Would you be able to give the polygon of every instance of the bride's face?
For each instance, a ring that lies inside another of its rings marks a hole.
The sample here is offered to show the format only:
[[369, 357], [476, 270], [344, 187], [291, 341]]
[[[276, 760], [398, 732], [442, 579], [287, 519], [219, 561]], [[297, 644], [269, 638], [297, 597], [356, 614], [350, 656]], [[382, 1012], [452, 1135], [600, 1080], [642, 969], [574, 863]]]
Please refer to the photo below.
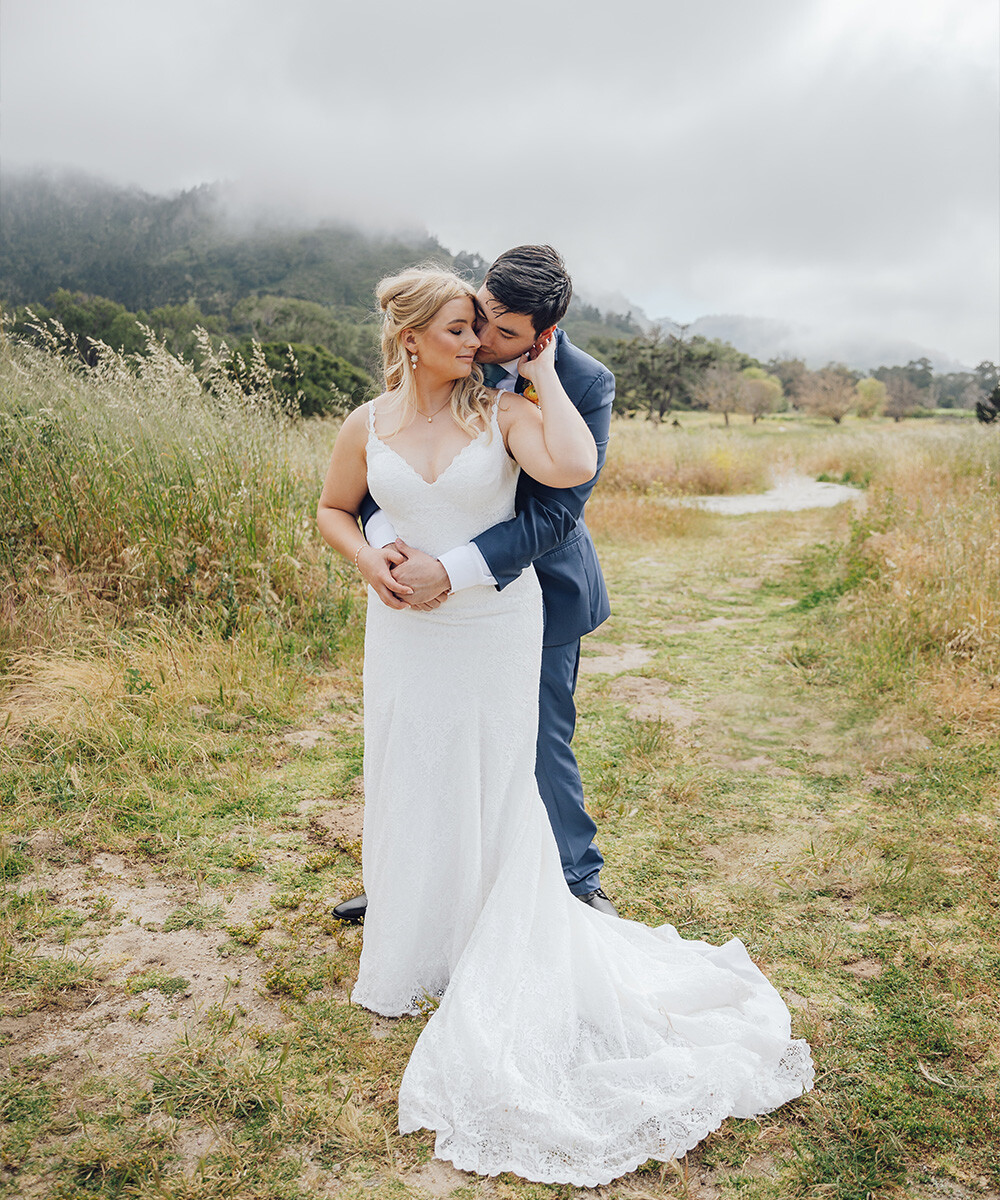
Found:
[[424, 330], [410, 332], [405, 343], [408, 349], [414, 349], [418, 356], [418, 372], [422, 371], [426, 377], [445, 380], [465, 378], [470, 374], [480, 342], [475, 330], [475, 307], [470, 297], [460, 297], [447, 302]]

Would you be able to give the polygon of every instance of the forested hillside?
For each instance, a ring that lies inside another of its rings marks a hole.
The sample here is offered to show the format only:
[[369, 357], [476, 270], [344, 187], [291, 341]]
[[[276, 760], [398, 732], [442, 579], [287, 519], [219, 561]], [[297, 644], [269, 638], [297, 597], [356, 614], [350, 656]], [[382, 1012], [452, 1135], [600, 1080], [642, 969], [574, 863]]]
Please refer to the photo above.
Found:
[[3, 177], [0, 231], [0, 295], [11, 304], [41, 303], [59, 288], [110, 298], [133, 312], [192, 301], [206, 314], [228, 316], [241, 298], [271, 292], [361, 313], [370, 309], [373, 285], [382, 275], [424, 258], [475, 270], [484, 266], [475, 256], [453, 256], [429, 235], [375, 235], [335, 222], [308, 229], [236, 222], [227, 214], [221, 190], [205, 185], [167, 198], [79, 177], [55, 179], [45, 175]]
[[[225, 341], [231, 375], [243, 381], [253, 373], [252, 359], [272, 372], [274, 388], [303, 415], [347, 410], [370, 394], [379, 374], [376, 322], [372, 318], [374, 288], [380, 277], [421, 261], [452, 267], [478, 283], [489, 264], [477, 252], [452, 253], [425, 232], [378, 234], [333, 221], [309, 228], [262, 218], [235, 217], [226, 189], [205, 185], [171, 196], [158, 196], [85, 177], [34, 175], [0, 176], [0, 298], [6, 327], [28, 334], [34, 319], [65, 331], [65, 349], [93, 363], [98, 341], [128, 353], [145, 353], [149, 328], [175, 356], [200, 364], [199, 327], [218, 349]], [[674, 411], [706, 408], [723, 414], [743, 413], [754, 419], [792, 407], [838, 422], [847, 414], [904, 417], [946, 408], [980, 409], [1000, 377], [995, 363], [983, 362], [974, 371], [935, 376], [927, 359], [874, 370], [869, 377], [836, 363], [812, 372], [801, 359], [773, 359], [765, 364], [718, 338], [686, 335], [682, 327], [642, 329], [630, 314], [607, 313], [576, 298], [562, 325], [573, 340], [613, 368], [618, 381], [616, 411], [661, 419]]]

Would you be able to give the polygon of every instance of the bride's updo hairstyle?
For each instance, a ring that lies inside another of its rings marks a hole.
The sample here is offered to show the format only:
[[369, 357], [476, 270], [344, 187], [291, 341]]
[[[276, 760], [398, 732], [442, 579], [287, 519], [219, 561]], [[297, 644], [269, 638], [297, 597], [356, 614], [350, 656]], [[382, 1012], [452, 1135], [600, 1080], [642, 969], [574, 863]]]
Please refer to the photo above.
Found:
[[[415, 397], [409, 355], [401, 340], [406, 330], [423, 332], [446, 303], [454, 299], [467, 297], [476, 305], [476, 292], [470, 284], [451, 272], [435, 267], [416, 267], [383, 279], [375, 291], [382, 314], [381, 346], [385, 389], [392, 401], [400, 406], [401, 418], [415, 409]], [[491, 428], [491, 400], [484, 386], [481, 368], [474, 363], [470, 376], [456, 381], [451, 394], [450, 407], [455, 420], [471, 437]]]

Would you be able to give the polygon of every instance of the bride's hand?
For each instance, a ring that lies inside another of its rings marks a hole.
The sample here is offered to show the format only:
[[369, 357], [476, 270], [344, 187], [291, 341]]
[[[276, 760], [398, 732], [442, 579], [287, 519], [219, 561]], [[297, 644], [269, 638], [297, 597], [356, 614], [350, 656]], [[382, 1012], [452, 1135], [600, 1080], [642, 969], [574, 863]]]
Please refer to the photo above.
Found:
[[524, 378], [533, 383], [537, 382], [539, 375], [548, 370], [554, 370], [555, 364], [555, 329], [553, 328], [539, 338], [519, 360], [518, 365], [518, 373]]
[[375, 591], [381, 601], [390, 608], [399, 609], [407, 608], [406, 598], [412, 595], [413, 589], [393, 578], [391, 572], [392, 568], [406, 561], [406, 555], [391, 544], [380, 549], [367, 545], [362, 548], [357, 557], [357, 566], [362, 577]]

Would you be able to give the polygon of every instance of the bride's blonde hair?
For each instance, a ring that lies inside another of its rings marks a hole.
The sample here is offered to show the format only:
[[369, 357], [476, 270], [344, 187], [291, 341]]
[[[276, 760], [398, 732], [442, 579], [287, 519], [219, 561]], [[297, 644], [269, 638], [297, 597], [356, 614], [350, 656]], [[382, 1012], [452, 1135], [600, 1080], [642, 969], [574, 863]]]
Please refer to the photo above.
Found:
[[[417, 408], [408, 352], [401, 341], [406, 330], [420, 332], [426, 328], [445, 304], [454, 299], [468, 297], [475, 307], [477, 294], [469, 283], [451, 272], [435, 267], [415, 267], [381, 280], [375, 292], [382, 314], [381, 344], [385, 390], [404, 416]], [[480, 367], [476, 364], [467, 378], [456, 380], [450, 398], [451, 413], [457, 424], [472, 436], [490, 428], [491, 400], [485, 388]]]

